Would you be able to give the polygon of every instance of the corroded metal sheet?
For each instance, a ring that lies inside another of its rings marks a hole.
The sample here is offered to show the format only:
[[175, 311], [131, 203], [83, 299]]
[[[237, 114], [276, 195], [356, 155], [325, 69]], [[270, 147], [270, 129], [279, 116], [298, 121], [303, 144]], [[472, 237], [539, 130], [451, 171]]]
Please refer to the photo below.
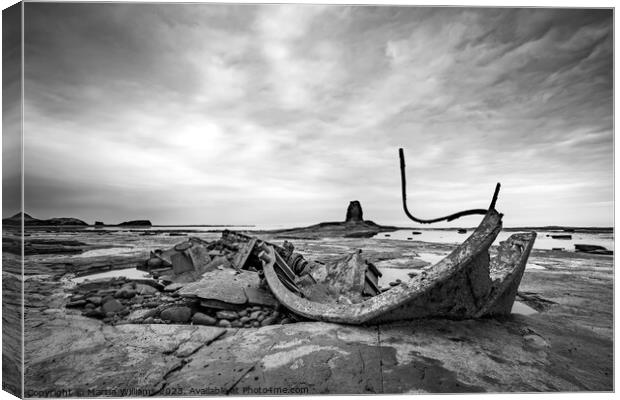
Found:
[[257, 241], [256, 237], [251, 239], [251, 240], [240, 247], [233, 260], [233, 266], [238, 269], [243, 269]]
[[173, 271], [176, 276], [185, 272], [194, 271], [194, 266], [191, 259], [183, 253], [178, 253], [171, 256], [171, 259], [173, 267]]
[[[264, 245], [260, 257], [263, 263], [265, 277], [274, 296], [285, 306], [298, 315], [317, 320], [355, 324], [382, 322], [416, 318], [426, 313], [425, 308], [436, 299], [440, 299], [443, 303], [435, 306], [436, 316], [442, 315], [457, 318], [469, 318], [474, 317], [479, 308], [478, 302], [469, 283], [470, 275], [483, 264], [488, 261], [488, 249], [501, 230], [502, 215], [491, 209], [478, 227], [467, 240], [444, 259], [427, 271], [388, 291], [357, 304], [317, 303], [297, 296], [288, 289], [276, 274], [277, 254], [271, 246]], [[524, 237], [525, 242], [516, 260], [505, 267], [518, 271], [527, 260], [535, 235]], [[486, 298], [490, 302], [495, 303], [498, 299]], [[477, 309], [469, 306], [473, 304]]]
[[206, 267], [210, 264], [211, 259], [205, 247], [201, 245], [194, 245], [185, 252], [190, 258], [193, 264], [196, 271], [201, 272], [206, 271]]
[[273, 295], [269, 292], [259, 288], [255, 288], [245, 288], [244, 290], [250, 305], [257, 305], [275, 307], [279, 304]]

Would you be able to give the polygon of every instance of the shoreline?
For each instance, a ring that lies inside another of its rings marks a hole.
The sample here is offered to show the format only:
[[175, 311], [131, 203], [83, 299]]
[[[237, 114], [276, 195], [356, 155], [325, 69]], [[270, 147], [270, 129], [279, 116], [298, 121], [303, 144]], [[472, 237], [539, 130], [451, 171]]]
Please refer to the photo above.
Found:
[[[92, 229], [73, 232], [53, 232], [56, 240], [74, 240], [84, 243], [86, 248], [109, 248], [131, 246], [135, 252], [110, 255], [95, 253], [84, 257], [64, 253], [27, 255], [24, 260], [26, 317], [26, 387], [54, 390], [65, 378], [98, 389], [136, 385], [160, 394], [163, 387], [219, 384], [233, 391], [239, 385], [277, 385], [286, 382], [309, 386], [311, 393], [320, 393], [330, 387], [331, 393], [400, 393], [419, 390], [435, 392], [502, 392], [527, 391], [612, 390], [613, 306], [613, 256], [533, 249], [529, 262], [544, 269], [526, 268], [517, 300], [538, 312], [530, 315], [513, 314], [509, 317], [459, 321], [427, 319], [364, 327], [305, 322], [259, 328], [227, 329], [194, 325], [152, 324], [107, 325], [67, 308], [67, 273], [84, 276], [109, 266], [113, 270], [136, 267], [155, 248], [169, 248], [185, 239], [164, 233], [144, 236], [139, 232], [123, 231], [108, 235]], [[308, 259], [327, 262], [361, 248], [365, 257], [384, 266], [401, 263], [415, 253], [440, 253], [452, 250], [456, 245], [382, 239], [333, 237], [323, 240], [291, 239], [296, 249]], [[18, 257], [4, 252], [3, 257], [5, 283], [15, 273], [21, 272]], [[201, 231], [191, 233], [207, 241], [219, 237], [218, 233]], [[30, 241], [50, 237], [49, 232], [31, 231]], [[427, 379], [413, 378], [421, 365], [428, 369]], [[259, 238], [281, 244], [274, 234], [259, 234]], [[338, 367], [332, 370], [315, 360], [331, 360]], [[358, 380], [373, 382], [369, 387], [355, 384]], [[226, 361], [213, 364], [208, 361], [219, 357]], [[359, 370], [360, 356], [366, 367]]]

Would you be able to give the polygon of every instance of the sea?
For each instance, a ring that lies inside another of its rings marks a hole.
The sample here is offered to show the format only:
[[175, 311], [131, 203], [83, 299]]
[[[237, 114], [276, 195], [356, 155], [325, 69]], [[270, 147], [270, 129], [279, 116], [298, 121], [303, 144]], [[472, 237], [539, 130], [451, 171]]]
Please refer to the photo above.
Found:
[[[575, 244], [599, 245], [609, 250], [614, 250], [614, 232], [597, 233], [593, 232], [562, 232], [546, 230], [535, 230], [538, 235], [533, 248], [546, 250], [559, 249], [566, 251], [575, 251]], [[412, 229], [402, 229], [391, 232], [385, 232], [374, 235], [375, 239], [410, 241], [419, 241], [433, 243], [443, 243], [458, 244], [463, 242], [474, 229], [467, 229], [467, 233], [460, 233], [456, 230], [436, 229]], [[109, 226], [98, 228], [90, 227], [86, 230], [107, 230], [156, 231], [160, 230], [169, 231], [194, 231], [198, 232], [219, 231], [226, 229], [237, 231], [260, 231], [286, 229], [292, 228], [292, 226], [276, 225], [268, 225], [232, 225], [168, 226], [136, 227], [127, 227]], [[506, 239], [517, 231], [501, 231], [495, 243]], [[551, 237], [558, 235], [569, 235], [571, 238], [559, 239]], [[521, 232], [530, 232], [525, 230]]]
[[[562, 232], [543, 230], [535, 230], [538, 235], [534, 244], [534, 249], [561, 249], [567, 251], [575, 251], [575, 244], [599, 245], [609, 250], [614, 250], [614, 233], [592, 233], [570, 232]], [[473, 230], [468, 230], [467, 233], [459, 233], [455, 230], [412, 230], [407, 229], [377, 234], [374, 238], [380, 239], [403, 240], [414, 240], [435, 243], [454, 243], [458, 244], [463, 242]], [[505, 240], [517, 231], [502, 231], [498, 236], [495, 243]], [[558, 239], [551, 237], [557, 235], [569, 235], [570, 238], [562, 239]], [[418, 234], [412, 234], [412, 232], [421, 232]]]

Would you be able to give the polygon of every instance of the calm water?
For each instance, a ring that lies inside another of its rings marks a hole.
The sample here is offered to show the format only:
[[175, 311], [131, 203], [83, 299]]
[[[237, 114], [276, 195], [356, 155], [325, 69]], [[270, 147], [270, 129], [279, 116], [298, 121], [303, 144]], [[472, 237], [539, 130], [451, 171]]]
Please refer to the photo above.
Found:
[[[574, 244], [581, 244], [600, 245], [610, 250], [614, 249], [614, 233], [599, 234], [595, 233], [576, 233], [541, 231], [537, 231], [537, 237], [533, 248], [550, 250], [556, 248], [574, 252]], [[378, 234], [373, 238], [381, 239], [404, 240], [410, 240], [437, 243], [461, 243], [474, 231], [470, 229], [464, 234], [459, 234], [456, 230], [419, 230], [420, 234], [411, 234], [417, 230], [413, 228]], [[220, 231], [224, 229], [242, 231], [257, 231], [283, 229], [292, 228], [286, 225], [265, 225], [243, 225], [226, 227], [213, 225], [197, 226], [164, 226], [142, 227], [108, 227], [98, 228], [90, 227], [86, 230], [125, 230], [164, 231]], [[505, 240], [515, 232], [500, 232], [495, 243]], [[549, 235], [571, 235], [572, 239], [553, 239]]]
[[150, 278], [150, 274], [147, 272], [138, 270], [135, 268], [128, 268], [124, 269], [110, 271], [77, 277], [70, 280], [75, 283], [81, 283], [87, 280], [91, 281], [114, 278], [119, 277], [124, 277], [130, 279], [143, 279]]
[[120, 230], [157, 231], [199, 231], [203, 232], [228, 230], [245, 231], [275, 230], [286, 229], [292, 228], [292, 226], [282, 225], [248, 225], [226, 226], [211, 225], [193, 226], [176, 225], [174, 226], [154, 226], [150, 227], [132, 226], [115, 226], [93, 227], [84, 228], [87, 230], [111, 230], [116, 231]]
[[[600, 245], [612, 251], [614, 247], [614, 240], [613, 233], [598, 234], [592, 233], [574, 233], [541, 231], [537, 231], [537, 237], [533, 248], [546, 249], [560, 248], [569, 251], [574, 251], [574, 244], [581, 244]], [[464, 234], [460, 234], [454, 230], [420, 230], [421, 234], [412, 234], [413, 229], [409, 230], [400, 230], [393, 232], [383, 233], [377, 234], [374, 238], [381, 239], [404, 240], [411, 240], [438, 243], [461, 243], [473, 232], [470, 230]], [[506, 232], [502, 231], [498, 236], [496, 243], [505, 240], [510, 236], [517, 232]], [[546, 235], [571, 235], [572, 239], [554, 239]]]

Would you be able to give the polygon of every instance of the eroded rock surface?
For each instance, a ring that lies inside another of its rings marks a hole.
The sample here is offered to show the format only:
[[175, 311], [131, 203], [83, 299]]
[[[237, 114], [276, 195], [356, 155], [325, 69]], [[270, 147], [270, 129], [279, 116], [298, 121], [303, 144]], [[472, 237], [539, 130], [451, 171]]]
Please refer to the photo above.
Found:
[[[156, 394], [164, 396], [232, 394], [275, 394], [275, 388], [293, 390], [287, 394], [322, 393], [379, 393], [551, 391], [613, 391], [613, 259], [607, 256], [544, 251], [533, 251], [530, 261], [537, 269], [527, 268], [520, 288], [522, 300], [539, 312], [530, 316], [516, 315], [507, 318], [458, 321], [436, 319], [385, 325], [356, 327], [314, 322], [285, 323], [252, 328], [221, 328], [206, 324], [214, 321], [193, 314], [194, 321], [185, 324], [147, 323], [142, 317], [139, 324], [110, 325], [98, 319], [81, 316], [81, 308], [66, 308], [73, 288], [61, 274], [108, 263], [120, 268], [136, 260], [135, 253], [128, 256], [79, 258], [75, 255], [26, 257], [25, 390], [90, 389], [94, 392], [82, 395], [121, 396], [120, 390], [141, 389], [134, 396]], [[311, 259], [332, 261], [360, 247], [370, 259], [387, 264], [414, 252], [447, 252], [451, 245], [414, 243], [368, 239], [330, 239], [321, 241], [295, 240], [295, 249]], [[92, 244], [100, 241], [109, 246], [134, 245], [145, 248], [140, 257], [148, 257], [150, 249], [163, 248], [178, 243], [178, 239], [163, 233], [147, 237], [128, 231], [111, 236], [93, 231], [62, 237]], [[171, 296], [184, 285], [178, 285], [167, 291], [161, 289], [158, 301], [181, 303], [184, 298]], [[269, 314], [249, 307], [236, 311], [238, 318], [269, 318]], [[137, 297], [150, 304], [149, 293], [137, 294], [130, 299], [114, 298], [129, 308]], [[3, 274], [19, 268], [10, 255], [3, 255]], [[107, 295], [89, 295], [83, 299], [95, 308]], [[202, 239], [214, 239], [221, 234], [203, 233]]]
[[569, 340], [552, 322], [524, 316], [501, 321], [491, 319], [463, 321], [427, 320], [416, 323], [358, 327], [312, 322], [236, 330], [205, 326], [171, 325], [131, 325], [109, 326], [77, 316], [65, 316], [45, 323], [37, 328], [27, 349], [26, 390], [52, 390], [59, 387], [112, 393], [137, 387], [145, 393], [162, 395], [261, 394], [263, 390], [292, 390], [292, 394], [456, 393], [473, 392], [611, 390], [611, 343], [594, 339], [583, 329], [573, 329]]

